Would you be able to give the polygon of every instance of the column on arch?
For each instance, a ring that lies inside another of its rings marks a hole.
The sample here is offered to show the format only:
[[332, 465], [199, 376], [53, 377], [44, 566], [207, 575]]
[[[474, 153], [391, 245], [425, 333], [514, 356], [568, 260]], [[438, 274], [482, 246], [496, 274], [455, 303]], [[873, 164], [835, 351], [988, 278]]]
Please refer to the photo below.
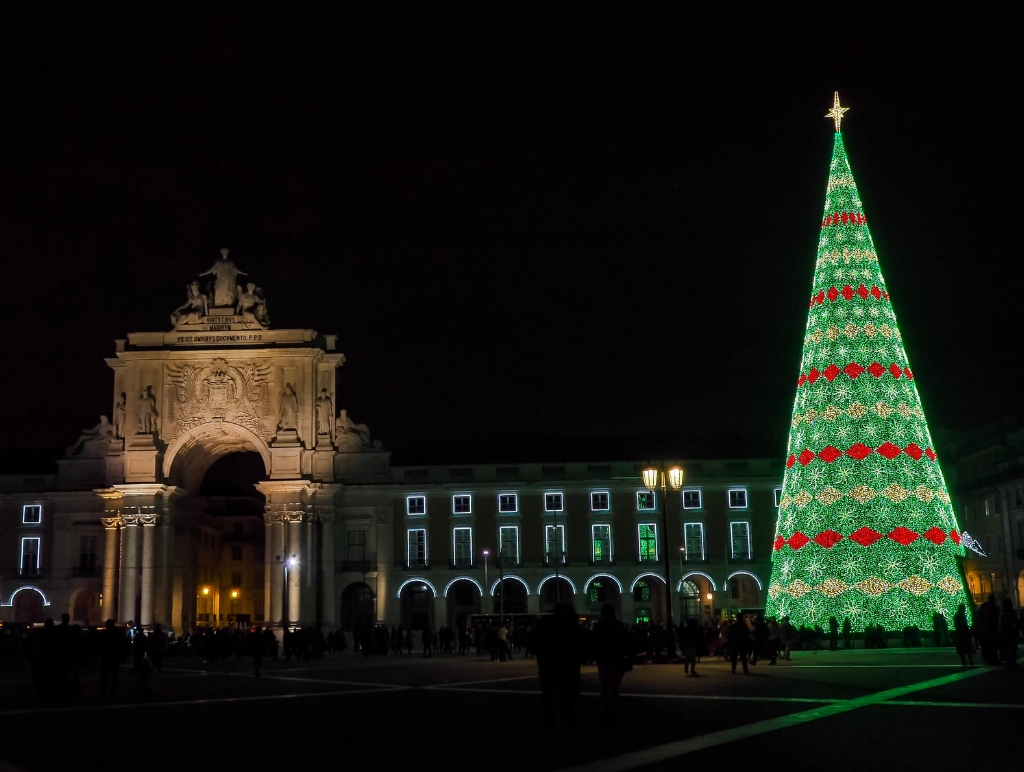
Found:
[[276, 512], [268, 512], [264, 514], [265, 526], [265, 565], [266, 579], [265, 584], [267, 596], [265, 606], [267, 611], [266, 620], [269, 625], [283, 625], [284, 562], [286, 558], [284, 538], [284, 525], [281, 514]]
[[138, 622], [136, 615], [136, 604], [138, 593], [138, 538], [139, 534], [138, 515], [125, 515], [123, 519], [120, 576], [120, 589], [118, 607], [118, 614], [120, 623]]
[[123, 522], [119, 516], [101, 518], [104, 529], [103, 582], [103, 619], [118, 619], [117, 579], [120, 560], [120, 528]]
[[140, 617], [139, 622], [142, 626], [149, 627], [153, 625], [154, 576], [155, 558], [155, 544], [154, 540], [156, 532], [157, 516], [153, 515], [144, 515], [139, 517], [142, 533], [141, 575], [140, 592]]
[[308, 561], [309, 556], [303, 554], [302, 546], [303, 528], [303, 512], [285, 513], [285, 518], [287, 526], [286, 570], [287, 582], [287, 622], [297, 624], [301, 622], [302, 596], [302, 573], [311, 567], [303, 564]]
[[335, 555], [334, 536], [335, 520], [334, 513], [321, 510], [319, 517], [321, 525], [321, 556], [322, 578], [322, 622], [325, 627], [332, 629], [337, 626], [337, 603], [335, 597]]

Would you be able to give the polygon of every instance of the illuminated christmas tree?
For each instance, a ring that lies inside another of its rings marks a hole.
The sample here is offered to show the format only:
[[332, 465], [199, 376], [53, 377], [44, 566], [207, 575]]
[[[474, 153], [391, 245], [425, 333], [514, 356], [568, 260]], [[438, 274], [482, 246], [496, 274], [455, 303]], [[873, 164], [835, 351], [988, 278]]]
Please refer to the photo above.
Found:
[[908, 624], [930, 629], [935, 611], [943, 613], [950, 623], [959, 604], [967, 602], [957, 557], [964, 554], [958, 527], [887, 290], [840, 133], [842, 114], [838, 96], [826, 117], [834, 118], [836, 131], [788, 448], [787, 466], [774, 543], [767, 613], [778, 618], [789, 616], [794, 625], [827, 626], [829, 618], [850, 619], [854, 631], [881, 624], [886, 630], [902, 630]]

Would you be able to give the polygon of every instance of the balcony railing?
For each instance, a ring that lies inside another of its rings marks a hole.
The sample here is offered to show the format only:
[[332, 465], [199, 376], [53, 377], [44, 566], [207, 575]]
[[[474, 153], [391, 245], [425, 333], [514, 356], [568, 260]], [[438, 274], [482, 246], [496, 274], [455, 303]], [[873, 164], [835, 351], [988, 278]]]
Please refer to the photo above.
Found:
[[424, 559], [422, 560], [411, 560], [406, 563], [401, 565], [401, 569], [408, 571], [414, 571], [429, 570], [430, 566], [430, 559]]
[[19, 577], [24, 578], [35, 578], [37, 579], [42, 578], [43, 574], [41, 569], [37, 567], [21, 567], [18, 572]]
[[592, 556], [588, 563], [589, 566], [594, 567], [607, 566], [612, 567], [616, 565], [616, 562], [614, 556], [605, 555], [596, 558]]
[[728, 563], [750, 563], [754, 561], [754, 557], [749, 556], [745, 553], [741, 553], [739, 554], [730, 554], [728, 558]]
[[450, 566], [452, 569], [473, 568], [473, 559], [470, 557], [458, 557], [450, 560]]
[[564, 551], [561, 555], [555, 554], [549, 554], [544, 556], [541, 565], [543, 567], [550, 567], [555, 565], [556, 563], [561, 566], [569, 566], [569, 561], [568, 554]]
[[688, 554], [680, 553], [680, 560], [684, 563], [696, 563], [705, 562], [705, 556], [699, 552], [696, 552], [692, 554]]

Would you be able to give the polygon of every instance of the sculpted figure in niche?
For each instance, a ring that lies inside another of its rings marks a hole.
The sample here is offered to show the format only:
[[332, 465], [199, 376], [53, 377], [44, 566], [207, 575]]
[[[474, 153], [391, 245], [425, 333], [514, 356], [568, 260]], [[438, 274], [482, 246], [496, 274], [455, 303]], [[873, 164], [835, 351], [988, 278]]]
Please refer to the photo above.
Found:
[[238, 293], [237, 280], [239, 276], [247, 276], [245, 272], [240, 271], [231, 260], [227, 257], [229, 249], [221, 248], [221, 257], [210, 269], [199, 276], [213, 275], [215, 279], [214, 283], [213, 302], [213, 307], [235, 307]]
[[257, 298], [257, 303], [253, 312], [258, 323], [265, 328], [269, 325], [269, 317], [266, 300], [263, 291], [261, 287], [255, 287], [255, 294]]
[[105, 456], [114, 437], [114, 430], [107, 417], [101, 414], [99, 423], [91, 429], [84, 430], [76, 443], [66, 449], [66, 456], [71, 457], [95, 458]]
[[357, 424], [352, 421], [347, 414], [347, 410], [343, 409], [339, 412], [336, 425], [336, 440], [339, 450], [350, 449], [368, 449], [376, 446], [370, 442], [370, 431], [365, 424]]
[[319, 435], [333, 436], [334, 432], [334, 422], [333, 403], [327, 392], [326, 388], [322, 388], [316, 402], [316, 411], [317, 433]]
[[278, 430], [295, 430], [297, 427], [297, 396], [291, 384], [287, 383], [282, 393], [281, 398]]
[[255, 284], [249, 282], [244, 292], [239, 286], [238, 293], [238, 299], [236, 305], [236, 313], [242, 315], [246, 322], [254, 322], [266, 328], [268, 321], [265, 301], [260, 296], [260, 291]]
[[151, 434], [156, 431], [156, 418], [157, 414], [155, 397], [151, 394], [151, 387], [147, 386], [141, 393], [138, 402], [138, 434]]
[[172, 313], [170, 318], [173, 327], [177, 328], [180, 323], [186, 322], [197, 323], [200, 315], [206, 315], [208, 311], [208, 301], [207, 296], [201, 293], [198, 281], [192, 281], [187, 288], [187, 297], [186, 302]]
[[114, 408], [114, 437], [120, 439], [124, 439], [124, 427], [126, 420], [126, 393], [122, 392]]

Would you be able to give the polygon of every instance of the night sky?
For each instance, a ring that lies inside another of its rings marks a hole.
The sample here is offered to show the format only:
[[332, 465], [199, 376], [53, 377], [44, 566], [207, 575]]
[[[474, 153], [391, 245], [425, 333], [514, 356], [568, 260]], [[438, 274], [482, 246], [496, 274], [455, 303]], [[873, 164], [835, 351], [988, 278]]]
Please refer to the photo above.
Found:
[[296, 18], [238, 13], [97, 16], [94, 10], [18, 16], [6, 10], [0, 28], [4, 159], [0, 167], [0, 253], [5, 281], [0, 309], [5, 370], [0, 397], [0, 449], [61, 449], [111, 408], [113, 340], [133, 331], [169, 329], [168, 314], [184, 300], [186, 282], [214, 262], [222, 245], [267, 293], [272, 325], [336, 333], [348, 361], [340, 374], [339, 403], [391, 448], [426, 438], [472, 439], [545, 436], [738, 435], [784, 456], [832, 144], [832, 123], [823, 117], [837, 88], [850, 111], [842, 123], [850, 158], [930, 424], [961, 429], [1017, 411], [1024, 360], [1016, 281], [1022, 213], [1020, 12], [989, 9], [903, 21], [822, 7], [787, 21], [762, 11], [707, 18], [602, 13], [580, 3], [560, 13], [523, 11], [508, 3], [499, 10], [439, 14], [435, 8]]

